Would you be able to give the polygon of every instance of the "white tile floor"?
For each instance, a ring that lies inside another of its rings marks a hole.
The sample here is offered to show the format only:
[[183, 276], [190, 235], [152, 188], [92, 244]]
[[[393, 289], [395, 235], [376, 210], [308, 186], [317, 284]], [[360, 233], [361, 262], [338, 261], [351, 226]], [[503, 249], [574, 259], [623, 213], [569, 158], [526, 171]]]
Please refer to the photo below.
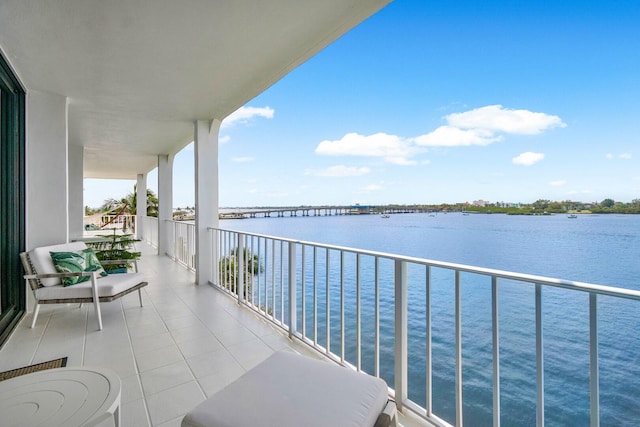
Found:
[[167, 258], [155, 255], [152, 248], [142, 244], [143, 255], [140, 268], [147, 276], [149, 285], [143, 289], [143, 307], [139, 306], [137, 292], [119, 300], [101, 305], [104, 329], [98, 332], [93, 305], [43, 305], [35, 329], [30, 329], [31, 314], [27, 314], [0, 353], [0, 372], [61, 357], [68, 357], [68, 366], [102, 366], [114, 370], [122, 378], [122, 398], [121, 413], [123, 426], [178, 426], [185, 413], [276, 351], [285, 348], [316, 357], [321, 357], [300, 343], [290, 341], [282, 331], [255, 316], [250, 310], [241, 307], [231, 298], [208, 285], [195, 286], [193, 274]]

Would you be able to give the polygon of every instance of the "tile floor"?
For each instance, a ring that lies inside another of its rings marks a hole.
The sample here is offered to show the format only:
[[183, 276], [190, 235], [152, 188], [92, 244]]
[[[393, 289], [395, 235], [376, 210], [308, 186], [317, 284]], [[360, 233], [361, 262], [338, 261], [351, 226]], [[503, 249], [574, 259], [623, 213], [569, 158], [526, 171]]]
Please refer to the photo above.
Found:
[[155, 255], [151, 247], [141, 244], [143, 253], [140, 269], [148, 276], [149, 285], [143, 289], [143, 307], [139, 306], [137, 293], [132, 293], [122, 299], [101, 305], [104, 329], [98, 332], [93, 305], [43, 305], [35, 328], [30, 330], [31, 314], [27, 314], [0, 352], [0, 372], [61, 357], [68, 356], [68, 366], [100, 366], [110, 368], [122, 378], [121, 418], [123, 426], [179, 426], [185, 413], [276, 351], [286, 349], [317, 357], [322, 357], [298, 342], [290, 341], [278, 327], [268, 324], [221, 292], [208, 285], [198, 286], [194, 285], [194, 275], [168, 258]]

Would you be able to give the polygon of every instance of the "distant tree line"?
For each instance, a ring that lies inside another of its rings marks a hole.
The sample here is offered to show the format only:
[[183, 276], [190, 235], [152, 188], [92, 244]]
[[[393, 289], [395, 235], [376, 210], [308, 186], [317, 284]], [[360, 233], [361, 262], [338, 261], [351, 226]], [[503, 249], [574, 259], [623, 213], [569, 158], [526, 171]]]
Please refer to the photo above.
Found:
[[[640, 199], [636, 198], [629, 202], [620, 202], [610, 198], [607, 198], [599, 202], [584, 202], [568, 200], [556, 201], [541, 199], [529, 204], [517, 203], [508, 203], [500, 201], [494, 202], [484, 202], [480, 205], [466, 202], [451, 204], [423, 204], [401, 205], [393, 204], [376, 207], [381, 212], [388, 209], [405, 207], [433, 211], [446, 212], [465, 211], [469, 212], [502, 213], [520, 215], [550, 214], [559, 213], [640, 214]], [[85, 215], [110, 212], [125, 207], [126, 213], [135, 214], [137, 203], [135, 185], [134, 191], [120, 200], [108, 199], [98, 208], [85, 207]], [[158, 198], [152, 190], [147, 189], [147, 216], [158, 216]], [[195, 208], [187, 207], [176, 209], [175, 215], [192, 213]], [[313, 206], [300, 206], [309, 208]]]
[[[640, 214], [640, 199], [634, 199], [630, 202], [626, 203], [607, 198], [599, 202], [584, 202], [568, 200], [560, 201], [556, 201], [541, 199], [529, 204], [519, 204], [500, 202], [484, 202], [480, 205], [473, 204], [468, 202], [452, 204], [418, 205], [410, 205], [414, 208], [422, 208], [427, 210], [440, 211], [459, 211], [493, 213], [502, 213], [522, 215], [527, 215], [563, 213], [634, 214]], [[395, 205], [391, 205], [388, 207], [402, 207]]]

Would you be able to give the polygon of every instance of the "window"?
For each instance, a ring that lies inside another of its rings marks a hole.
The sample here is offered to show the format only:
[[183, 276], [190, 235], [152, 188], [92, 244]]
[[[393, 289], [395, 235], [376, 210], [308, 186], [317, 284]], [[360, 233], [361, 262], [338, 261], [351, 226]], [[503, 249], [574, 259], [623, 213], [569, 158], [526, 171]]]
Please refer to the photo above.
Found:
[[5, 341], [25, 311], [25, 288], [19, 256], [19, 252], [23, 251], [25, 246], [25, 92], [0, 52], [0, 345]]

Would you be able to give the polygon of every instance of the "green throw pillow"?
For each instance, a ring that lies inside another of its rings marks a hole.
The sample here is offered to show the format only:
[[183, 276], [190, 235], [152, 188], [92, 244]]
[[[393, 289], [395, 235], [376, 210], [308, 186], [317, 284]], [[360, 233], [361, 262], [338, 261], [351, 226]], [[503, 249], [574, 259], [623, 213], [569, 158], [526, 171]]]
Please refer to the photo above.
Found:
[[[51, 257], [57, 272], [62, 273], [89, 272], [98, 272], [100, 276], [108, 276], [100, 263], [93, 249], [88, 248], [83, 250], [71, 252], [50, 252]], [[79, 276], [75, 277], [62, 278], [62, 284], [66, 287], [90, 280], [90, 276]]]

